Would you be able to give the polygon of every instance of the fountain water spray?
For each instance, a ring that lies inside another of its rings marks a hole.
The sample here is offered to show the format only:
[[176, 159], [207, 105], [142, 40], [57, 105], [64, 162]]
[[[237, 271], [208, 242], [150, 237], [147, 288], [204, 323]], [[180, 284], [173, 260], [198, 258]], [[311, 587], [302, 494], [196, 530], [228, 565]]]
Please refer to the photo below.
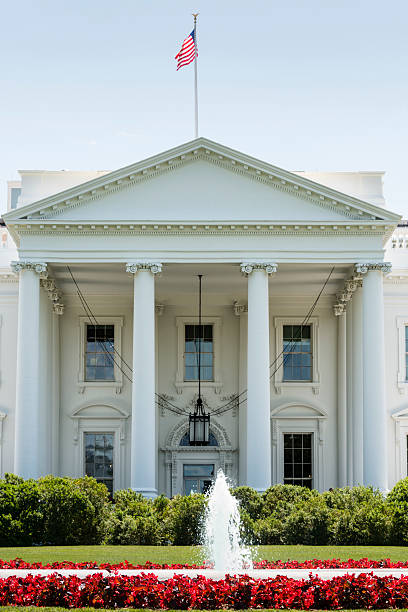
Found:
[[215, 482], [210, 490], [204, 528], [204, 544], [207, 550], [208, 559], [217, 571], [231, 573], [253, 569], [251, 550], [242, 544], [240, 534], [240, 518], [238, 501], [230, 492], [227, 480], [222, 470], [219, 470]]

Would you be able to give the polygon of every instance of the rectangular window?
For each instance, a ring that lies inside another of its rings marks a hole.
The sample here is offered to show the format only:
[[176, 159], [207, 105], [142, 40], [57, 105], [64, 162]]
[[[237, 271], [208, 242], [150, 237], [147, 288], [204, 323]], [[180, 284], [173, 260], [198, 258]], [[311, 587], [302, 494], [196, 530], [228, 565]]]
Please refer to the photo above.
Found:
[[85, 455], [85, 475], [93, 477], [98, 481], [106, 485], [110, 494], [113, 495], [113, 455], [114, 433], [84, 433]]
[[408, 380], [408, 326], [405, 326], [405, 372], [405, 378], [407, 382]]
[[86, 324], [85, 369], [85, 381], [110, 381], [114, 380], [114, 325], [96, 325]]
[[303, 433], [295, 434], [289, 433], [284, 435], [284, 484], [297, 485], [312, 488], [312, 433]]
[[199, 465], [195, 464], [184, 464], [183, 467], [184, 495], [188, 495], [192, 493], [206, 493], [212, 484], [214, 476], [214, 465], [212, 464]]
[[283, 325], [283, 381], [312, 381], [312, 354], [311, 331], [311, 325]]
[[21, 193], [21, 188], [13, 187], [12, 187], [10, 191], [10, 207], [11, 209], [15, 209], [17, 208], [18, 198], [20, 197]]
[[185, 342], [184, 365], [184, 381], [194, 381], [198, 380], [198, 369], [199, 353], [200, 351], [201, 377], [201, 381], [213, 381], [214, 377], [213, 370], [213, 326], [209, 324], [202, 325], [188, 324], [185, 327]]

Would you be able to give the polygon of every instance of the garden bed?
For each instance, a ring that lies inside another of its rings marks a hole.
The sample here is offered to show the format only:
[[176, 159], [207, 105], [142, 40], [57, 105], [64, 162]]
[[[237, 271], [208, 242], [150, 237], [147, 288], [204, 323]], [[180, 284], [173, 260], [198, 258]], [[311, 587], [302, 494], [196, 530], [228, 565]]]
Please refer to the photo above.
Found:
[[[0, 569], [98, 569], [112, 571], [129, 570], [134, 569], [138, 570], [142, 569], [151, 570], [207, 569], [213, 566], [206, 562], [202, 564], [186, 563], [164, 564], [147, 561], [141, 565], [125, 560], [119, 563], [98, 563], [94, 561], [77, 562], [65, 561], [44, 563], [40, 562], [29, 562], [16, 558], [8, 561], [0, 558]], [[381, 568], [397, 569], [402, 568], [408, 568], [408, 561], [399, 561], [393, 562], [389, 558], [377, 560], [363, 558], [346, 560], [334, 559], [314, 559], [303, 561], [292, 560], [286, 561], [271, 561], [265, 560], [253, 562], [254, 569], [345, 569], [362, 568], [366, 569]]]
[[92, 607], [97, 608], [198, 609], [241, 609], [256, 608], [307, 609], [404, 608], [408, 608], [408, 577], [378, 577], [366, 573], [356, 576], [350, 574], [326, 580], [311, 575], [305, 580], [296, 580], [283, 576], [256, 580], [247, 576], [228, 576], [223, 580], [213, 580], [200, 576], [194, 579], [184, 576], [177, 576], [162, 582], [155, 575], [147, 573], [141, 576], [114, 575], [107, 577], [96, 574], [83, 578], [76, 576], [65, 577], [54, 573], [46, 577], [30, 575], [24, 578], [12, 577], [0, 579], [0, 606], [54, 606], [68, 608]]

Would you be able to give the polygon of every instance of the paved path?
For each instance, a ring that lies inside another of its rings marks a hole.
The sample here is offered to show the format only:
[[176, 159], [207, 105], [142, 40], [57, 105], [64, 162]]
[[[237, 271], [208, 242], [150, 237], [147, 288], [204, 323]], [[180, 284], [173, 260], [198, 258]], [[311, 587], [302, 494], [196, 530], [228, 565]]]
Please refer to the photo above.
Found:
[[[398, 578], [402, 576], [408, 576], [408, 568], [398, 569], [374, 568], [370, 569], [366, 568], [351, 568], [349, 569], [279, 569], [249, 570], [245, 573], [254, 578], [263, 578], [281, 576], [285, 576], [296, 579], [307, 579], [311, 573], [323, 579], [327, 579], [348, 574], [358, 575], [364, 573], [372, 573], [376, 576], [393, 576]], [[84, 577], [98, 573], [104, 576], [114, 575], [116, 572], [109, 572], [106, 570], [88, 569], [0, 569], [0, 578], [4, 578], [10, 576], [25, 576], [30, 575], [45, 576], [57, 573], [64, 576], [76, 575], [80, 577]], [[163, 580], [169, 579], [175, 575], [184, 575], [193, 578], [199, 575], [203, 575], [209, 578], [217, 580], [224, 578], [225, 573], [210, 569], [177, 569], [173, 570], [118, 570], [119, 575], [134, 576], [148, 573], [154, 574]]]

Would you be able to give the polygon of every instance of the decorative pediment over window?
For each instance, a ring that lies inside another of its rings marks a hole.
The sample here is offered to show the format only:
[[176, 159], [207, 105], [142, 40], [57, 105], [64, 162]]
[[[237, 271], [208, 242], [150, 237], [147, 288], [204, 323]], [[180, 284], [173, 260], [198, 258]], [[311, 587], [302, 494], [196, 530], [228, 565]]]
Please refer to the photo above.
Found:
[[89, 423], [102, 423], [115, 422], [120, 424], [120, 440], [122, 444], [125, 439], [125, 421], [129, 418], [129, 414], [125, 408], [115, 403], [110, 402], [93, 400], [82, 404], [72, 412], [71, 416], [74, 426], [73, 439], [75, 444], [78, 444], [80, 425], [81, 421]]
[[277, 407], [271, 411], [271, 418], [290, 419], [326, 419], [328, 415], [326, 411], [322, 408], [317, 406], [301, 402], [295, 402], [291, 403], [288, 403]]
[[408, 422], [408, 407], [404, 407], [403, 409], [400, 409], [392, 414], [392, 418], [396, 421], [407, 420]]

